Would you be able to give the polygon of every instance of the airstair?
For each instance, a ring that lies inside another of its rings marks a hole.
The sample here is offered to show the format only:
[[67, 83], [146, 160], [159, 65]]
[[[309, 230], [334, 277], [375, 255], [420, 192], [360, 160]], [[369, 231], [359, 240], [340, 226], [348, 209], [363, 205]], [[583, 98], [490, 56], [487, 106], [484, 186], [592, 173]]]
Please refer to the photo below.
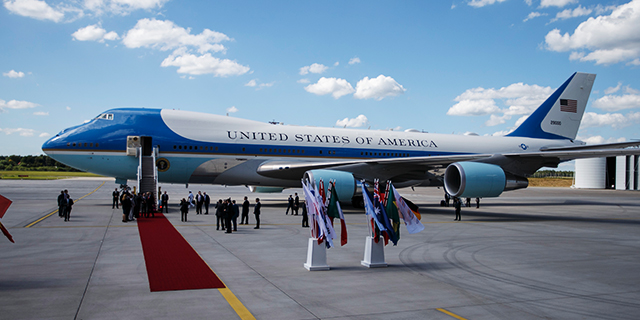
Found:
[[156, 160], [158, 149], [153, 147], [153, 151], [150, 156], [145, 156], [141, 149], [139, 157], [139, 164], [137, 176], [137, 181], [139, 193], [143, 193], [150, 192], [154, 194], [154, 199], [158, 200], [158, 173], [156, 165]]
[[139, 164], [137, 172], [137, 193], [143, 193], [150, 192], [154, 194], [154, 199], [158, 200], [158, 172], [156, 164], [156, 160], [158, 156], [159, 151], [158, 147], [153, 147], [151, 137], [137, 136], [129, 136], [127, 139], [127, 155], [137, 157]]

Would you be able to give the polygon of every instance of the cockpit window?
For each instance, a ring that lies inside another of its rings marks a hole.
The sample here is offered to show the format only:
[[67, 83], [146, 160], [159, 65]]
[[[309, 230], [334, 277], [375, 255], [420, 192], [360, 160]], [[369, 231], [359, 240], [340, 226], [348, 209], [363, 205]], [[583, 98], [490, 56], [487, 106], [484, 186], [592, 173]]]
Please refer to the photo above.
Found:
[[109, 120], [113, 120], [113, 114], [111, 114], [103, 113], [96, 117], [96, 119], [102, 119]]

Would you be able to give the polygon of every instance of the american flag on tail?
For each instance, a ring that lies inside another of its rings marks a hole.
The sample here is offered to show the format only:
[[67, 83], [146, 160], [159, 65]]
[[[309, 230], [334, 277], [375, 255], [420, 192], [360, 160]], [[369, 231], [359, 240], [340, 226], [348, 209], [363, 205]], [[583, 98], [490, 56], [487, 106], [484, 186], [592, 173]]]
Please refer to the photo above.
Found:
[[577, 100], [565, 99], [560, 99], [560, 110], [563, 112], [577, 113]]

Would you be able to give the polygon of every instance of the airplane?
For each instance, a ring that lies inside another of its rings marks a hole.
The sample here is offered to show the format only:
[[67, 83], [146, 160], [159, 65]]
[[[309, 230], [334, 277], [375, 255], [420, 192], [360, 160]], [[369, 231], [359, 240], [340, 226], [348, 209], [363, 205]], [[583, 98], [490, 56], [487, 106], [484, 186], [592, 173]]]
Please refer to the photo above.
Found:
[[514, 131], [504, 136], [453, 135], [419, 132], [415, 130], [397, 131], [379, 131], [339, 128], [327, 128], [274, 124], [217, 115], [171, 109], [119, 108], [106, 111], [87, 123], [65, 129], [44, 143], [41, 150], [57, 161], [81, 170], [116, 178], [116, 183], [126, 184], [128, 180], [137, 180], [139, 189], [157, 190], [157, 182], [189, 184], [247, 185], [255, 192], [272, 192], [301, 186], [301, 178], [335, 180], [340, 199], [362, 206], [362, 198], [357, 181], [390, 180], [399, 188], [413, 186], [444, 186], [447, 193], [454, 197], [476, 198], [497, 197], [503, 192], [528, 187], [527, 178], [542, 167], [557, 167], [560, 163], [574, 159], [639, 154], [639, 141], [592, 145], [575, 140], [596, 75], [576, 72], [572, 75]]

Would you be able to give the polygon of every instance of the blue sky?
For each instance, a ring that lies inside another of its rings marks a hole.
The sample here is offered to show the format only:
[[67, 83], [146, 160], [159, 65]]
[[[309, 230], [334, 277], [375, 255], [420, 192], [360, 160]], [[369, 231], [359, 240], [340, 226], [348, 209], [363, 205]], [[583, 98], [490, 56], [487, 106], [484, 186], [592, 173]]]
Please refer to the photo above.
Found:
[[418, 1], [241, 1], [228, 2], [147, 0], [3, 0], [0, 16], [0, 154], [41, 154], [41, 143], [64, 128], [82, 123], [106, 110], [119, 107], [167, 108], [221, 114], [267, 122], [273, 120], [288, 124], [369, 128], [373, 130], [405, 130], [411, 128], [440, 133], [495, 135], [507, 134], [575, 71], [598, 74], [578, 138], [593, 143], [622, 141], [639, 138], [640, 108], [640, 1], [528, 0]]

